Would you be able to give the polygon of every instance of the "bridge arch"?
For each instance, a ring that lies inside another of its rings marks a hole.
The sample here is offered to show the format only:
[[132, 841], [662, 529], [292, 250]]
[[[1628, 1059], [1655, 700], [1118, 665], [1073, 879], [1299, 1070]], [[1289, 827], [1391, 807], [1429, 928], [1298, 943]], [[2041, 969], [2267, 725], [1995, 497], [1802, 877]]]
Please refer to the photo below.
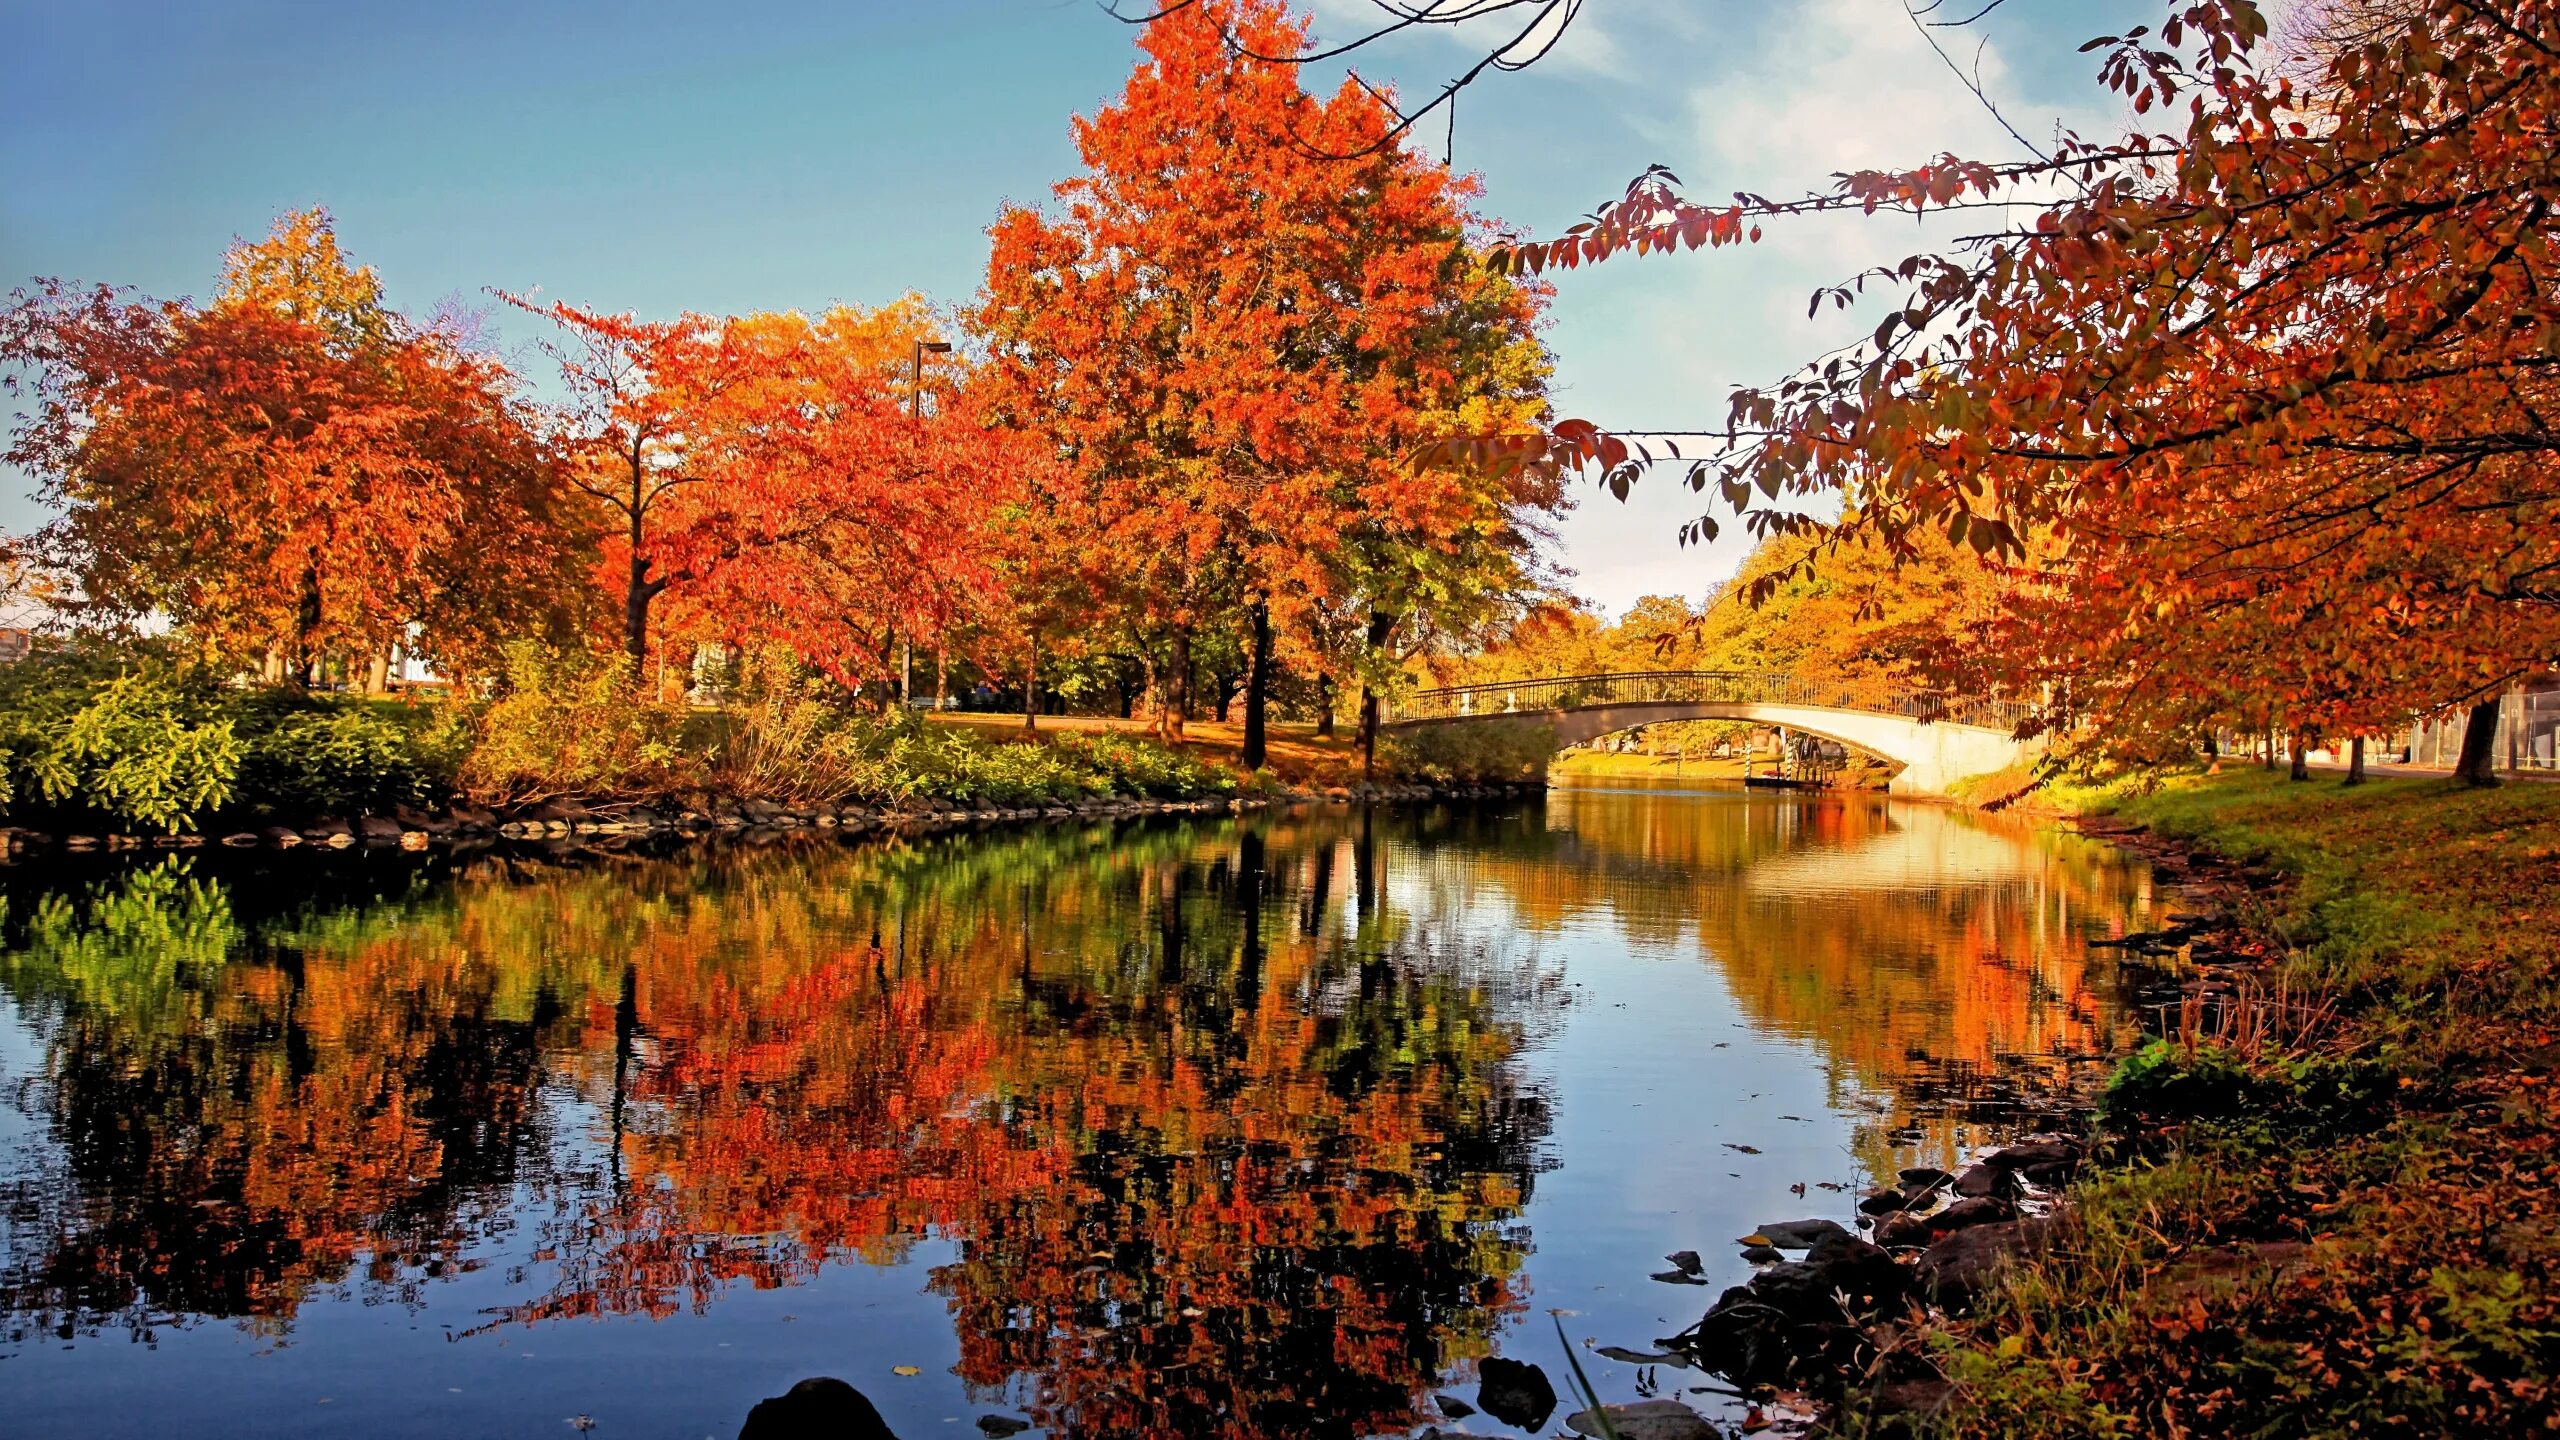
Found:
[[1902, 767], [1889, 784], [1893, 794], [1946, 795], [1962, 779], [2008, 769], [2034, 756], [2041, 744], [2013, 738], [2026, 707], [2008, 702], [1956, 699], [1933, 692], [1860, 681], [1826, 681], [1769, 671], [1661, 671], [1612, 673], [1514, 682], [1495, 682], [1425, 691], [1396, 702], [1383, 724], [1388, 731], [1509, 721], [1550, 724], [1560, 745], [1570, 746], [1636, 726], [1682, 720], [1734, 720], [1819, 735], [1887, 759]]

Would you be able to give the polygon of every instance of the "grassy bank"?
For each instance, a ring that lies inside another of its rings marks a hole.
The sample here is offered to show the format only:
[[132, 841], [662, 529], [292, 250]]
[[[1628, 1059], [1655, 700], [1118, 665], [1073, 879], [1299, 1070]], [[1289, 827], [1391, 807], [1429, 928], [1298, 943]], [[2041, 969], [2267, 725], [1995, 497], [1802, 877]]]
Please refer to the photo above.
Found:
[[[1348, 727], [1338, 727], [1336, 736], [1319, 736], [1310, 721], [1272, 722], [1266, 736], [1266, 766], [1275, 780], [1292, 786], [1323, 787], [1356, 784], [1362, 779], [1362, 758]], [[1156, 731], [1151, 720], [1085, 716], [1041, 716], [1036, 730], [1024, 730], [1020, 715], [979, 712], [943, 712], [928, 716], [930, 724], [966, 733], [987, 744], [1051, 744], [1069, 735], [1120, 735], [1153, 744]], [[1243, 726], [1233, 721], [1194, 720], [1187, 724], [1183, 739], [1170, 747], [1211, 765], [1240, 770]]]
[[2174, 1032], [2119, 1071], [2103, 1119], [2117, 1163], [2079, 1186], [2042, 1259], [2014, 1267], [1967, 1321], [1919, 1326], [1888, 1347], [1887, 1378], [1937, 1371], [1954, 1386], [1918, 1417], [1851, 1414], [1848, 1429], [2014, 1437], [2523, 1435], [2560, 1427], [2560, 1116], [2553, 1103], [2553, 1064], [2559, 1057], [2560, 787], [2523, 784], [2476, 792], [2435, 780], [2388, 780], [2356, 788], [2250, 771], [2175, 780], [2153, 793], [2081, 796], [2111, 821], [2244, 866], [2222, 904], [2257, 954], [2219, 979], [2220, 1000], [2187, 1007]]

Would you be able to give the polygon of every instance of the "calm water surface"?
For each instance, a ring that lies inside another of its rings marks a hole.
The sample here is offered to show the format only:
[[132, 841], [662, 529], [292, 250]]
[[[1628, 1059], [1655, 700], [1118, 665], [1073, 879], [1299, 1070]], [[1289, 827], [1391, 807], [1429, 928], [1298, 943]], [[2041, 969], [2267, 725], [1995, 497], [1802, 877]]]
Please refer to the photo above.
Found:
[[[2084, 939], [2144, 923], [2155, 901], [2138, 861], [2034, 827], [1877, 799], [1581, 787], [1534, 801], [697, 850], [663, 857], [229, 855], [0, 875], [0, 1430], [10, 1436], [564, 1436], [730, 1438], [753, 1403], [810, 1374], [850, 1379], [912, 1440], [1003, 1412], [1062, 1436], [1359, 1436], [1407, 1432], [1496, 1353], [1562, 1370], [1550, 1309], [1577, 1341], [1639, 1348], [1692, 1322], [1719, 1291], [1650, 1281], [1667, 1251], [1700, 1250], [1716, 1287], [1747, 1278], [1732, 1239], [1769, 1220], [1851, 1214], [1859, 1187], [2028, 1126], [2125, 1030], [2131, 981]], [[1631, 1399], [1637, 1372], [1584, 1351], [1604, 1395]]]

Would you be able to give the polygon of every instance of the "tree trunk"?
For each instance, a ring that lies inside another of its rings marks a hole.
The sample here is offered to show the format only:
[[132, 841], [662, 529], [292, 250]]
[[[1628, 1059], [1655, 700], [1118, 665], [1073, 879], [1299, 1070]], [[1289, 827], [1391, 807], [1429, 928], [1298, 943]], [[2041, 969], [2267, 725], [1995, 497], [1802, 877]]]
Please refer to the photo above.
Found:
[[1320, 738], [1330, 739], [1335, 737], [1336, 725], [1334, 712], [1335, 690], [1333, 679], [1330, 673], [1318, 676], [1315, 733]]
[[1159, 713], [1159, 728], [1167, 739], [1178, 742], [1184, 738], [1188, 712], [1192, 668], [1191, 635], [1187, 626], [1174, 631], [1171, 651]]
[[376, 653], [369, 657], [363, 687], [363, 693], [374, 696], [386, 695], [389, 691], [390, 663], [388, 651]]
[[[1361, 691], [1358, 742], [1362, 753], [1363, 781], [1374, 780], [1376, 742], [1382, 717], [1381, 698], [1370, 683], [1364, 678]], [[1388, 612], [1373, 609], [1368, 626], [1368, 647], [1372, 654], [1384, 649], [1393, 632], [1395, 617]]]
[[2274, 768], [2276, 751], [2275, 732], [2271, 729], [2262, 732], [2259, 738], [2260, 755], [2262, 768], [2270, 770]]
[[2475, 788], [2497, 785], [2494, 748], [2502, 696], [2493, 694], [2470, 709], [2455, 773], [2458, 778]]
[[[655, 590], [647, 573], [651, 563], [635, 550], [629, 562], [624, 623], [626, 655], [635, 684], [646, 673], [649, 609]], [[635, 543], [638, 537], [635, 523]]]
[[2351, 740], [2349, 769], [2344, 783], [2349, 786], [2362, 785], [2366, 780], [2366, 738], [2360, 734]]
[[1029, 642], [1024, 680], [1023, 720], [1026, 731], [1036, 731], [1039, 701], [1038, 696], [1039, 653], [1036, 633]]
[[1272, 640], [1267, 602], [1257, 601], [1249, 610], [1250, 645], [1245, 698], [1244, 730], [1240, 760], [1247, 770], [1258, 770], [1264, 768], [1266, 756], [1267, 707]]
[[2301, 733], [2296, 732], [2289, 737], [2289, 779], [2293, 781], [2307, 781], [2309, 777], [2307, 738]]
[[1213, 676], [1216, 696], [1216, 718], [1219, 723], [1225, 723], [1230, 719], [1231, 707], [1234, 691], [1233, 676], [1216, 672]]
[[291, 686], [306, 691], [317, 685], [321, 658], [315, 650], [313, 642], [323, 617], [320, 573], [315, 551], [302, 575], [296, 610], [296, 633], [292, 659]]

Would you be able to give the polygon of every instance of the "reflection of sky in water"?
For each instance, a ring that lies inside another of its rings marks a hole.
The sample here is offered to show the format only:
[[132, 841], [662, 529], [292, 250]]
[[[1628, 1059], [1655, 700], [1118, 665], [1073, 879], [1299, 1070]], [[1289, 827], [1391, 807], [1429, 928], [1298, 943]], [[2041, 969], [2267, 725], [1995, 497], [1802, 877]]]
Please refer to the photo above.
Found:
[[[2102, 1044], [2117, 1015], [2111, 971], [2083, 972], [2079, 934], [2123, 924], [2149, 902], [2141, 873], [2074, 840], [1871, 799], [1581, 791], [1536, 804], [1415, 812], [1310, 812], [1265, 822], [949, 838], [901, 852], [843, 848], [566, 873], [409, 882], [385, 856], [345, 861], [373, 878], [297, 897], [294, 865], [233, 877], [227, 896], [252, 935], [227, 963], [156, 968], [120, 951], [54, 966], [15, 930], [0, 964], [0, 1273], [12, 1302], [0, 1368], [18, 1434], [535, 1434], [592, 1414], [600, 1435], [732, 1435], [750, 1404], [808, 1374], [849, 1378], [909, 1437], [1054, 1403], [1056, 1335], [1092, 1325], [1088, 1399], [1234, 1393], [1277, 1434], [1332, 1434], [1335, 1405], [1372, 1417], [1465, 1381], [1471, 1326], [1562, 1379], [1546, 1309], [1564, 1308], [1574, 1337], [1637, 1348], [1683, 1327], [1744, 1271], [1731, 1240], [1765, 1221], [1850, 1211], [1870, 1175], [1990, 1136], [1930, 1081], [1949, 1065], [2048, 1090], [2069, 1067], [2041, 1055]], [[92, 1310], [67, 1340], [33, 1328], [130, 1256], [83, 1254], [89, 1273], [48, 1273], [58, 1244], [115, 1225], [123, 1243], [245, 1213], [262, 1224], [191, 1262], [213, 1277], [296, 1235], [352, 1237], [352, 1248], [237, 1315], [164, 1314], [150, 1301]], [[216, 1116], [201, 1140], [147, 1129], [135, 1153], [43, 1078], [60, 1065], [133, 1125]], [[983, 1286], [1117, 1296], [1055, 1332]], [[396, 1174], [375, 1174], [377, 1125], [334, 1124], [297, 1093], [403, 1116]], [[1680, 1248], [1706, 1257], [1710, 1289], [1648, 1280]], [[888, 1227], [851, 1253], [800, 1234], [849, 1224]], [[1584, 1354], [1606, 1394], [1630, 1394], [1629, 1369]], [[1423, 1251], [1393, 1238], [1451, 1225], [1451, 1245]], [[148, 1175], [80, 1157], [144, 1154]], [[208, 1177], [172, 1147], [228, 1158]], [[621, 1288], [586, 1291], [566, 1277], [612, 1273]]]

